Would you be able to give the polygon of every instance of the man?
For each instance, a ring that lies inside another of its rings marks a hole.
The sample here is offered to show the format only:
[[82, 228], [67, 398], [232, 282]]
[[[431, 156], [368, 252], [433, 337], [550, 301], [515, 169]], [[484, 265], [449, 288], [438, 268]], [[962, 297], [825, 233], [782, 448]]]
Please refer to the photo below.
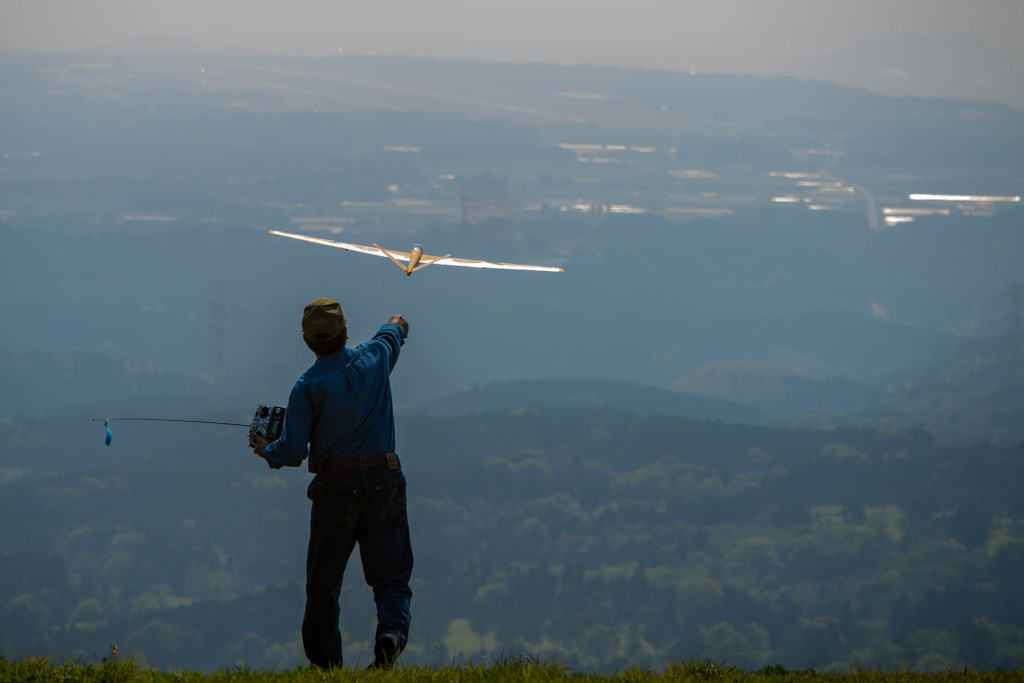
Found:
[[272, 467], [298, 466], [308, 457], [308, 470], [316, 475], [307, 492], [312, 504], [306, 571], [306, 601], [301, 634], [306, 655], [311, 663], [325, 669], [342, 665], [339, 599], [343, 573], [353, 548], [358, 543], [365, 580], [373, 590], [378, 620], [372, 668], [390, 668], [406, 645], [411, 615], [409, 581], [413, 564], [406, 510], [406, 482], [396, 454], [393, 409], [389, 377], [408, 332], [408, 324], [401, 315], [392, 316], [370, 340], [353, 349], [346, 348], [347, 324], [341, 305], [333, 299], [317, 298], [304, 308], [301, 325], [304, 342], [316, 356], [316, 361], [296, 382], [290, 394], [281, 437], [271, 443], [253, 433], [254, 451]]

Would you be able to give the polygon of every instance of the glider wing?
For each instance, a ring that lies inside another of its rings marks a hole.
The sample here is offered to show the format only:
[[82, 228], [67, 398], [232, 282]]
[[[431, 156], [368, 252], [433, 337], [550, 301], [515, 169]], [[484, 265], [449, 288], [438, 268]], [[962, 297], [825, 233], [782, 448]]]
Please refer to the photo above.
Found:
[[485, 269], [499, 269], [532, 271], [551, 272], [564, 272], [563, 268], [545, 266], [518, 264], [488, 262], [484, 261], [449, 257], [439, 258], [424, 255], [423, 259], [436, 259], [432, 262], [441, 265], [445, 265], [465, 267]]
[[[420, 257], [423, 266], [432, 264], [485, 269], [498, 269], [532, 271], [549, 272], [564, 272], [564, 269], [557, 267], [533, 265], [489, 262], [485, 261], [459, 258], [431, 256], [425, 254]], [[303, 235], [271, 230], [271, 234], [309, 242], [375, 256], [388, 257], [408, 262], [410, 258], [410, 253], [387, 250], [376, 246], [366, 246], [334, 241]]]
[[386, 253], [381, 249], [375, 246], [365, 246], [302, 235], [271, 230], [270, 234], [291, 238], [312, 243], [375, 256], [386, 257], [390, 256], [407, 262], [410, 257], [409, 253], [394, 251], [390, 250]]

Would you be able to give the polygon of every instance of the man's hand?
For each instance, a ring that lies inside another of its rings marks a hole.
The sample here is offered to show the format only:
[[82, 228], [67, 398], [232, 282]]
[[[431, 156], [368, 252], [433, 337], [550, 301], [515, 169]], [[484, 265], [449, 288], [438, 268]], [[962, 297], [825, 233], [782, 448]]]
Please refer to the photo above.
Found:
[[394, 323], [400, 325], [408, 336], [409, 325], [402, 315], [392, 315], [388, 321], [388, 323]]
[[269, 443], [268, 441], [259, 434], [251, 431], [250, 434], [250, 439], [255, 445], [252, 446], [254, 453], [258, 456], [263, 457], [264, 450]]

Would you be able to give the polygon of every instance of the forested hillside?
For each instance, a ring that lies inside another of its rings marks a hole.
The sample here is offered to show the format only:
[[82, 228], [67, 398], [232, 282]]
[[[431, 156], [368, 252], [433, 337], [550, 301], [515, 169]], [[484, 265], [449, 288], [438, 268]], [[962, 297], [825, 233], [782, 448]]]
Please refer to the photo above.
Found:
[[[903, 430], [794, 431], [607, 410], [552, 409], [460, 418], [405, 417], [399, 441], [410, 485], [410, 510], [417, 561], [410, 661], [429, 663], [455, 657], [517, 652], [564, 656], [577, 667], [603, 669], [707, 656], [751, 669], [778, 662], [789, 668], [905, 665], [924, 670], [1024, 666], [1024, 596], [1018, 574], [1024, 555], [1024, 508], [1019, 493], [1024, 470], [1024, 445], [945, 446], [923, 432]], [[304, 471], [271, 472], [244, 448], [244, 436], [229, 429], [188, 432], [162, 425], [119, 427], [109, 451], [102, 447], [101, 429], [69, 449], [88, 430], [73, 420], [14, 420], [0, 424], [0, 514], [10, 522], [0, 529], [0, 604], [5, 611], [0, 651], [16, 655], [32, 651], [92, 657], [114, 645], [154, 665], [216, 668], [244, 661], [254, 666], [291, 667], [301, 662], [298, 643], [307, 509]], [[374, 611], [357, 566], [351, 567], [342, 599], [347, 661], [367, 658]]]

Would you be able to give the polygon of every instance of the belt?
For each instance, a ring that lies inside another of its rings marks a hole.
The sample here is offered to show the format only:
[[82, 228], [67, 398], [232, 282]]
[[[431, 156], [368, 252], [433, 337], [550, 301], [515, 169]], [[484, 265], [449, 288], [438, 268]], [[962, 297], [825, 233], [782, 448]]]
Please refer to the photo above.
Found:
[[388, 453], [375, 456], [352, 458], [335, 458], [329, 459], [323, 462], [321, 469], [325, 470], [330, 469], [338, 469], [366, 471], [370, 469], [386, 466], [392, 470], [396, 470], [400, 468], [400, 462], [397, 455], [393, 453]]

